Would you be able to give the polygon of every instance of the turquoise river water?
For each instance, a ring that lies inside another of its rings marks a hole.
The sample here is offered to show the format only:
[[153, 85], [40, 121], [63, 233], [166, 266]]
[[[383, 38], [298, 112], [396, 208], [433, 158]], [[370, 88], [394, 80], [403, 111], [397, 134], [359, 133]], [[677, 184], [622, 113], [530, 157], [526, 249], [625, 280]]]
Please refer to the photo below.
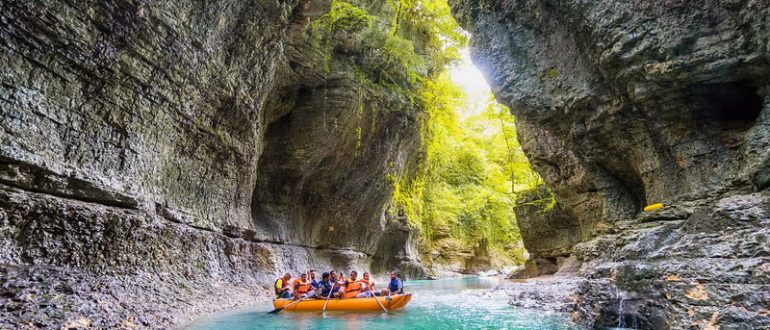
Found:
[[324, 315], [318, 312], [312, 313], [282, 312], [275, 314], [267, 314], [273, 308], [269, 302], [250, 308], [230, 311], [197, 321], [189, 325], [187, 329], [200, 330], [293, 329], [557, 329], [570, 330], [579, 328], [568, 323], [566, 316], [536, 311], [516, 309], [507, 304], [508, 296], [501, 290], [493, 290], [500, 280], [496, 278], [476, 277], [428, 281], [417, 280], [404, 282], [406, 290], [414, 293], [413, 299], [405, 309], [388, 313], [354, 313], [328, 312]]

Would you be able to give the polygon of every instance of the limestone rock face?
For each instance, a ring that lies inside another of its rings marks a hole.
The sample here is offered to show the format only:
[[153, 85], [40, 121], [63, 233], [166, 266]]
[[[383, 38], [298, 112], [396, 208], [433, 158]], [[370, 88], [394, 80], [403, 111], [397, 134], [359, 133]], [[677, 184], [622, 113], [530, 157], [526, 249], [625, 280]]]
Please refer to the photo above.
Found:
[[[216, 0], [212, 1], [11, 1], [0, 2], [0, 195], [0, 304], [7, 306], [0, 316], [0, 328], [31, 325], [56, 327], [78, 321], [99, 328], [142, 326], [166, 328], [202, 313], [245, 303], [270, 292], [269, 286], [279, 273], [290, 271], [367, 268], [375, 256], [382, 269], [413, 259], [410, 230], [394, 230], [382, 212], [392, 193], [384, 174], [408, 171], [420, 155], [416, 121], [420, 113], [403, 96], [376, 85], [362, 83], [356, 71], [374, 67], [376, 62], [360, 45], [361, 35], [335, 35], [327, 54], [319, 55], [309, 23], [329, 10], [329, 1]], [[384, 236], [403, 246], [379, 244]]]
[[589, 237], [589, 232], [583, 228], [575, 221], [573, 216], [559, 204], [552, 201], [551, 193], [542, 185], [540, 188], [523, 194], [518, 198], [515, 210], [519, 230], [522, 234], [522, 239], [529, 253], [533, 255], [549, 257], [553, 257], [569, 255], [573, 245]]
[[418, 247], [417, 236], [419, 232], [412, 228], [406, 217], [400, 217], [386, 213], [384, 215], [386, 224], [385, 229], [379, 241], [377, 249], [378, 252], [373, 256], [372, 269], [400, 270], [400, 275], [404, 278], [423, 278], [431, 276], [432, 270], [427, 269], [421, 258], [421, 254]]
[[770, 193], [766, 190], [758, 193], [733, 195], [682, 203], [691, 211], [677, 219], [667, 216], [653, 221], [637, 219], [619, 222], [617, 233], [606, 234], [574, 246], [575, 256], [584, 262], [580, 273], [589, 278], [579, 290], [581, 297], [575, 310], [576, 315], [597, 327], [618, 326], [619, 321], [645, 329], [701, 327], [740, 328], [760, 329], [770, 327], [770, 318], [767, 313], [770, 309], [770, 245], [766, 242], [770, 231]]
[[[749, 281], [728, 285], [714, 284], [724, 289], [704, 303], [687, 303], [692, 309], [681, 308], [676, 294], [660, 296], [651, 292], [671, 289], [673, 285], [656, 281], [664, 272], [660, 266], [668, 257], [673, 268], [696, 264], [710, 269], [729, 262], [719, 258], [735, 259], [746, 264], [701, 281], [707, 292], [710, 282], [765, 270], [768, 254], [764, 248], [753, 249], [751, 255], [731, 244], [750, 244], [768, 231], [762, 214], [756, 222], [742, 222], [740, 228], [707, 203], [767, 189], [770, 170], [770, 107], [767, 94], [770, 60], [768, 39], [770, 7], [766, 1], [541, 1], [519, 0], [493, 1], [453, 0], [453, 13], [470, 33], [473, 61], [482, 68], [496, 96], [516, 114], [519, 139], [535, 170], [541, 174], [567, 215], [571, 236], [554, 229], [551, 216], [522, 220], [538, 230], [522, 230], [526, 246], [547, 257], [556, 251], [542, 248], [565, 247], [595, 237], [587, 250], [581, 243], [572, 250], [581, 257], [583, 275], [612, 284], [620, 274], [638, 279], [623, 289], [635, 293], [637, 324], [643, 328], [681, 328], [696, 324], [707, 326], [749, 324], [753, 327], [767, 327], [767, 314], [743, 313], [741, 308], [768, 310], [752, 292], [768, 288]], [[625, 299], [604, 289], [582, 291], [583, 305], [592, 311], [580, 314], [584, 322], [613, 320], [609, 311], [617, 309]], [[694, 211], [686, 206], [700, 205], [701, 215], [690, 226], [671, 223], [659, 226], [666, 234], [642, 238], [633, 228], [687, 217]], [[643, 206], [658, 202], [673, 206], [658, 217], [638, 216]], [[684, 247], [693, 252], [715, 245], [724, 247], [719, 253], [667, 255]], [[595, 271], [596, 263], [619, 261], [606, 272]], [[717, 296], [732, 298], [733, 305], [711, 300]], [[634, 246], [649, 251], [625, 255]], [[709, 222], [710, 230], [695, 224]], [[699, 288], [692, 296], [703, 297]], [[596, 326], [618, 325], [598, 322]]]
[[[352, 248], [368, 255], [376, 254], [379, 240], [388, 223], [383, 206], [390, 201], [394, 189], [386, 180], [386, 174], [409, 172], [420, 156], [419, 133], [419, 108], [411, 104], [405, 96], [371, 81], [371, 71], [377, 68], [372, 50], [364, 50], [362, 37], [342, 30], [316, 47], [312, 46], [313, 30], [292, 29], [286, 47], [286, 57], [277, 74], [282, 79], [276, 85], [266, 106], [266, 126], [264, 150], [258, 165], [256, 185], [251, 203], [258, 238], [321, 247]], [[339, 51], [325, 54], [330, 49]]]
[[485, 70], [496, 96], [511, 107], [518, 119], [524, 147], [534, 166], [552, 187], [564, 205], [574, 210], [579, 218], [621, 218], [633, 215], [648, 203], [709, 196], [737, 187], [767, 188], [766, 174], [769, 152], [765, 101], [768, 70], [766, 38], [768, 7], [764, 2], [671, 1], [661, 5], [643, 2], [575, 1], [505, 1], [494, 4], [474, 1], [455, 1], [456, 16], [474, 35], [472, 42], [474, 61]]

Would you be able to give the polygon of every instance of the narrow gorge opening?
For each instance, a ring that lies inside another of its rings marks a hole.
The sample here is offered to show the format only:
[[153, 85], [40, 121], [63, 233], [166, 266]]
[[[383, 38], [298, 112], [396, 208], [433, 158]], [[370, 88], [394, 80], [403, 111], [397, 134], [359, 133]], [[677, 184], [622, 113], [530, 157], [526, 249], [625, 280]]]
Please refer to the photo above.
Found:
[[472, 62], [467, 48], [461, 48], [456, 59], [446, 67], [446, 71], [430, 82], [427, 98], [426, 117], [421, 130], [422, 143], [425, 147], [425, 160], [418, 174], [408, 180], [393, 177], [389, 178], [394, 187], [394, 199], [389, 212], [402, 215], [418, 228], [421, 235], [419, 246], [423, 261], [438, 273], [447, 272], [475, 273], [492, 269], [507, 272], [514, 266], [523, 264], [526, 257], [514, 211], [519, 196], [537, 190], [542, 183], [538, 174], [532, 170], [518, 142], [514, 118], [509, 109], [496, 101], [481, 72]]

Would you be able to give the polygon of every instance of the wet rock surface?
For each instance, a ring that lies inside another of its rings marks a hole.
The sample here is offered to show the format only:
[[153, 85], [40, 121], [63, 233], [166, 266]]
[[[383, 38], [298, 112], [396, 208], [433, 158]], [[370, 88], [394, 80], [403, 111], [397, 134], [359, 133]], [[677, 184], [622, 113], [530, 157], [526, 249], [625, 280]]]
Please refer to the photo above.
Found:
[[252, 304], [259, 300], [269, 298], [269, 286], [278, 271], [310, 268], [343, 269], [350, 267], [366, 267], [369, 258], [366, 254], [352, 250], [314, 248], [255, 240], [253, 233], [220, 232], [205, 230], [137, 210], [122, 209], [0, 186], [0, 222], [7, 239], [3, 241], [2, 290], [0, 325], [11, 328], [30, 325], [46, 328], [58, 328], [68, 322], [86, 319], [98, 328], [118, 328], [126, 320], [142, 328], [164, 328], [217, 310]]
[[766, 242], [770, 231], [770, 219], [767, 215], [770, 193], [764, 192], [699, 201], [693, 205], [693, 214], [686, 219], [674, 220], [663, 220], [653, 223], [636, 220], [619, 224], [623, 227], [617, 234], [601, 236], [594, 240], [578, 244], [575, 248], [576, 256], [585, 262], [580, 273], [591, 279], [583, 288], [577, 311], [582, 319], [593, 320], [593, 326], [614, 326], [622, 318], [627, 325], [634, 325], [640, 328], [732, 327], [756, 329], [770, 327], [770, 276], [767, 271], [770, 266], [770, 245]]
[[573, 320], [594, 328], [625, 327], [644, 329], [732, 328], [741, 329], [758, 329], [770, 326], [770, 274], [770, 263], [768, 238], [770, 234], [770, 218], [766, 215], [770, 208], [770, 193], [764, 192], [687, 203], [686, 207], [693, 213], [675, 221], [670, 214], [679, 212], [677, 207], [670, 212], [661, 209], [658, 221], [650, 222], [654, 214], [647, 214], [638, 218], [618, 222], [613, 233], [604, 234], [575, 246], [573, 257], [582, 262], [575, 274], [566, 268], [574, 269], [575, 263], [566, 261], [556, 276], [545, 276], [541, 273], [524, 271], [517, 274], [535, 278], [517, 280], [501, 287], [510, 295], [512, 306], [570, 313]]
[[417, 240], [414, 236], [418, 234], [411, 226], [406, 218], [392, 215], [386, 213], [386, 226], [382, 237], [377, 248], [378, 253], [374, 255], [372, 262], [372, 269], [395, 269], [399, 270], [402, 277], [407, 279], [414, 278], [424, 278], [434, 272], [426, 268], [421, 259], [417, 245]]
[[576, 307], [578, 291], [582, 284], [586, 282], [586, 279], [577, 277], [557, 276], [540, 276], [542, 277], [533, 278], [526, 280], [517, 280], [508, 282], [501, 285], [499, 289], [504, 290], [510, 297], [509, 304], [515, 307], [540, 310], [561, 313], [573, 313]]
[[[485, 73], [497, 98], [516, 114], [519, 139], [533, 166], [553, 191], [564, 216], [555, 220], [546, 215], [544, 223], [525, 209], [519, 210], [525, 246], [534, 250], [533, 256], [547, 259], [570, 254], [582, 263], [579, 274], [588, 280], [579, 288], [574, 311], [577, 320], [593, 327], [630, 326], [647, 329], [732, 328], [769, 328], [767, 300], [768, 235], [767, 196], [770, 150], [770, 109], [767, 90], [770, 65], [767, 40], [770, 5], [761, 1], [669, 1], [662, 3], [638, 1], [500, 1], [450, 0], [457, 20], [471, 32], [472, 57]], [[660, 202], [669, 206], [653, 213], [641, 213], [643, 206]]]
[[588, 232], [582, 232], [580, 225], [574, 221], [574, 217], [562, 206], [554, 201], [548, 188], [542, 186], [537, 189], [520, 195], [515, 209], [517, 224], [522, 235], [522, 239], [530, 254], [540, 257], [559, 257], [569, 255], [573, 245], [590, 236]]

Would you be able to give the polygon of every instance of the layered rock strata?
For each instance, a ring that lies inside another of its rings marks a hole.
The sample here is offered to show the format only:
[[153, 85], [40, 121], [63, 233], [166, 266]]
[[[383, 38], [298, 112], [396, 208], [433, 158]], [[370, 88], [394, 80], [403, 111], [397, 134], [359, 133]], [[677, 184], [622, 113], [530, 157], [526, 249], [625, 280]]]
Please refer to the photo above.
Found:
[[[250, 304], [266, 293], [276, 275], [287, 270], [368, 268], [375, 255], [381, 268], [413, 263], [410, 230], [390, 230], [398, 225], [382, 214], [392, 192], [384, 173], [405, 173], [419, 155], [417, 115], [421, 112], [403, 97], [376, 84], [364, 84], [355, 71], [373, 64], [358, 35], [313, 35], [312, 22], [329, 10], [329, 1], [219, 1], [192, 2], [127, 0], [117, 1], [5, 1], [0, 4], [0, 140], [0, 327], [168, 327], [194, 315], [230, 306]], [[405, 244], [381, 253], [381, 236]]]
[[[576, 298], [576, 319], [595, 326], [633, 325], [649, 329], [702, 327], [761, 328], [770, 326], [768, 302], [767, 195], [770, 155], [770, 109], [767, 90], [770, 65], [768, 41], [770, 6], [764, 1], [532, 1], [526, 0], [494, 1], [454, 0], [454, 14], [473, 36], [471, 43], [474, 62], [484, 70], [498, 100], [509, 106], [516, 116], [520, 142], [532, 163], [553, 191], [563, 212], [555, 223], [553, 217], [525, 219], [522, 234], [526, 246], [533, 249], [536, 257], [550, 258], [572, 254], [584, 263], [579, 273], [591, 279]], [[648, 216], [640, 213], [643, 205], [663, 202], [670, 207]], [[557, 223], [570, 230], [552, 230]]]

